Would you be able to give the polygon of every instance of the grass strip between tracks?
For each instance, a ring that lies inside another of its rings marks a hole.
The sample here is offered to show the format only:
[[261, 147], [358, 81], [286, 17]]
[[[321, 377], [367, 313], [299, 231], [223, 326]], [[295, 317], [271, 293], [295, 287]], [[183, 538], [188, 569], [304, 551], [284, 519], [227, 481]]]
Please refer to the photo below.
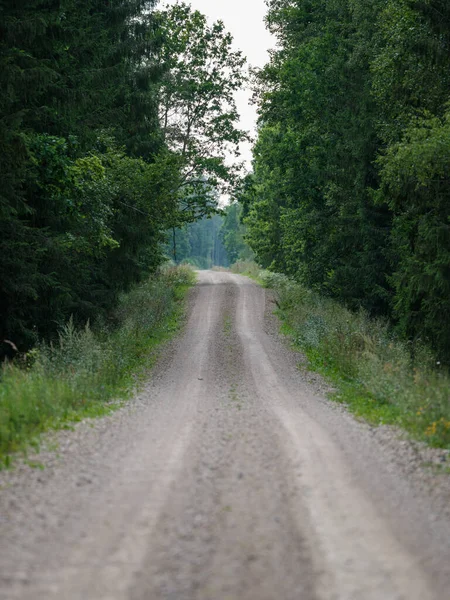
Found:
[[404, 340], [398, 337], [386, 321], [370, 318], [364, 311], [352, 312], [337, 302], [316, 293], [282, 275], [259, 269], [254, 263], [242, 262], [233, 266], [232, 271], [249, 276], [265, 287], [274, 289], [277, 293], [278, 315], [282, 321], [282, 331], [308, 359], [308, 369], [322, 374], [333, 386], [336, 391], [330, 396], [334, 400], [346, 404], [354, 414], [365, 419], [372, 424], [390, 424], [402, 427], [416, 438], [432, 446], [450, 449], [450, 373], [426, 346], [417, 345], [413, 348]]
[[195, 281], [195, 275], [189, 267], [171, 267], [123, 295], [112, 317], [113, 326], [94, 331], [88, 326], [78, 331], [71, 320], [60, 332], [58, 341], [51, 345], [43, 344], [22, 356], [15, 363], [3, 365], [0, 381], [0, 468], [11, 464], [11, 453], [39, 447], [39, 433], [52, 428], [63, 428], [86, 417], [100, 416], [116, 408], [136, 390], [136, 386], [145, 378], [156, 359], [158, 349], [180, 329], [184, 312], [186, 293]]

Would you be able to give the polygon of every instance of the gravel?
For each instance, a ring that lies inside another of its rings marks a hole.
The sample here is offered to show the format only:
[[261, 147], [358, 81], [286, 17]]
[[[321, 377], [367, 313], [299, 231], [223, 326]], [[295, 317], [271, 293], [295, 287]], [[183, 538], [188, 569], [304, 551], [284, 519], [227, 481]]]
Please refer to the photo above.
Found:
[[297, 367], [301, 359], [279, 335], [270, 293], [237, 274], [201, 271], [192, 299], [184, 334], [166, 347], [144, 390], [121, 409], [102, 419], [82, 421], [70, 431], [54, 432], [45, 437], [44, 449], [34, 458], [46, 468], [33, 468], [19, 460], [14, 471], [0, 472], [0, 599], [135, 600], [142, 599], [199, 600], [333, 600], [447, 599], [450, 580], [450, 476], [444, 471], [450, 460], [447, 453], [410, 441], [396, 428], [368, 426], [325, 397], [329, 387], [320, 377]]

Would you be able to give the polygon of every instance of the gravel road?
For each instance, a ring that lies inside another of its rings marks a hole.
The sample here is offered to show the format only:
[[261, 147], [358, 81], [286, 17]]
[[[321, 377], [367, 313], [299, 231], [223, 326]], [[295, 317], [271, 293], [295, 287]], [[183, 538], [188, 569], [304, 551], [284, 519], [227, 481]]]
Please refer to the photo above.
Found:
[[344, 409], [325, 399], [320, 387], [297, 369], [298, 358], [277, 335], [267, 293], [245, 277], [219, 272], [199, 272], [184, 333], [165, 350], [154, 373], [142, 393], [121, 410], [106, 418], [83, 422], [72, 431], [55, 433], [40, 458], [47, 466], [43, 471], [22, 465], [14, 471], [0, 474], [0, 599], [41, 600], [447, 600], [450, 596], [450, 533], [448, 477], [427, 473], [419, 463], [412, 467], [413, 445], [354, 420]]

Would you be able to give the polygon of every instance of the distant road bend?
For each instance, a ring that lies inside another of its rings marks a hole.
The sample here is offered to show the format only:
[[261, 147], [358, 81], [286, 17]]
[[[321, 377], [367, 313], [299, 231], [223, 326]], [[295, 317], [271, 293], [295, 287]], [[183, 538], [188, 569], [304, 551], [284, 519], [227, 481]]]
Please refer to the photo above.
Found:
[[11, 482], [0, 491], [1, 520], [0, 599], [5, 600], [447, 600], [450, 596], [450, 523], [429, 508], [426, 498], [411, 490], [408, 479], [380, 450], [367, 427], [324, 398], [296, 368], [297, 358], [278, 337], [265, 291], [246, 278], [224, 272], [200, 271], [184, 333], [164, 354], [145, 390], [125, 408], [98, 422], [81, 424], [75, 431], [61, 434], [60, 456], [43, 471], [20, 471], [9, 475]]

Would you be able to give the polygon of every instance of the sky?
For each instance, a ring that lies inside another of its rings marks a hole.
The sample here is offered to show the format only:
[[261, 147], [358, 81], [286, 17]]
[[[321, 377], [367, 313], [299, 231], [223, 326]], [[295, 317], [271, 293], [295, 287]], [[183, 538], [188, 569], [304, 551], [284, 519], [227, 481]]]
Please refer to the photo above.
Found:
[[[274, 46], [274, 40], [265, 28], [264, 19], [266, 12], [265, 0], [184, 0], [195, 9], [206, 15], [211, 22], [219, 20], [223, 21], [227, 30], [234, 36], [234, 49], [241, 50], [246, 57], [250, 66], [255, 67], [262, 67], [268, 60], [268, 49]], [[251, 90], [247, 90], [237, 93], [236, 98], [238, 110], [241, 116], [241, 128], [247, 130], [254, 136], [256, 129], [256, 108], [250, 105]], [[251, 144], [246, 144], [241, 147], [242, 158], [246, 163], [247, 169], [250, 170], [251, 160]], [[161, 1], [161, 6], [175, 4], [177, 0]]]

